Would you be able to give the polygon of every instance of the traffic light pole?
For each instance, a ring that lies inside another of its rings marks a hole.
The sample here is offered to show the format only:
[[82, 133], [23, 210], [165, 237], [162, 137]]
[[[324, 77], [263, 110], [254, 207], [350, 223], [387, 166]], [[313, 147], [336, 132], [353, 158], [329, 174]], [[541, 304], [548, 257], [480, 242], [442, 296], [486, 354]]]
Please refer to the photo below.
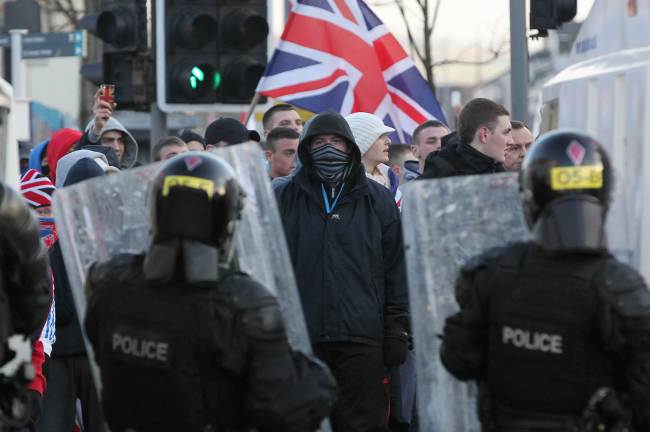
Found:
[[156, 102], [151, 102], [150, 119], [150, 148], [152, 148], [160, 139], [168, 134], [167, 127], [167, 114], [160, 110]]
[[528, 51], [526, 29], [526, 2], [521, 0], [510, 0], [510, 26], [511, 60], [511, 118], [528, 124], [528, 98], [529, 76]]

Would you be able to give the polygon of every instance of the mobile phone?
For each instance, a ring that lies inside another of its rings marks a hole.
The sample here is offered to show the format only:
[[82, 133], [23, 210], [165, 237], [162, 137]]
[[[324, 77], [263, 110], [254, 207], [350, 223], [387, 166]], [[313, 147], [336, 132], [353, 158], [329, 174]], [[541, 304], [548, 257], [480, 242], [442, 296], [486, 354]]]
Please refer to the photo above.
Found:
[[111, 84], [101, 84], [100, 87], [100, 91], [99, 96], [100, 100], [111, 103], [114, 103], [115, 97], [115, 85]]

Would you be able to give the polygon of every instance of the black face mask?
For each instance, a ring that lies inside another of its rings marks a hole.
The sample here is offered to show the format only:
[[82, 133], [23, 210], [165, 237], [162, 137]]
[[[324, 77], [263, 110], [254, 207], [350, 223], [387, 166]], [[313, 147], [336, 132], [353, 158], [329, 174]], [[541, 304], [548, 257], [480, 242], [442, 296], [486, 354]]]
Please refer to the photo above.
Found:
[[350, 173], [351, 167], [352, 155], [336, 148], [331, 144], [327, 144], [318, 148], [310, 150], [310, 154], [315, 172], [322, 181], [331, 184], [337, 184], [346, 179]]

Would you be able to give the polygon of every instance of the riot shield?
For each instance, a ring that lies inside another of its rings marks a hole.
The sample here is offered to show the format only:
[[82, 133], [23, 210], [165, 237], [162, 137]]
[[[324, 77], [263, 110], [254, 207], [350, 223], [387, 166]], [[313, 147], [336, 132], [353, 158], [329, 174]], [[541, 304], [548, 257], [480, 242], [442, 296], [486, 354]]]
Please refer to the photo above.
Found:
[[458, 310], [454, 295], [454, 285], [460, 267], [470, 258], [490, 248], [526, 239], [529, 234], [525, 224], [518, 194], [517, 174], [503, 174], [459, 177], [411, 182], [405, 188], [402, 203], [402, 212], [409, 290], [418, 382], [417, 400], [420, 430], [431, 432], [480, 432], [476, 402], [476, 385], [460, 382], [447, 372], [439, 358], [440, 339], [445, 319]]
[[[53, 198], [57, 228], [63, 255], [80, 321], [84, 323], [86, 306], [85, 280], [88, 268], [93, 262], [107, 260], [121, 253], [141, 253], [149, 247], [149, 224], [148, 193], [150, 181], [159, 169], [160, 164], [154, 164], [90, 180], [58, 190]], [[246, 194], [242, 219], [237, 235], [236, 246], [236, 256], [242, 270], [247, 272], [277, 296], [283, 315], [290, 343], [294, 348], [310, 353], [310, 345], [280, 218], [267, 174], [262, 162], [264, 156], [256, 144], [243, 144], [214, 150], [215, 154], [223, 158], [231, 164]], [[92, 362], [98, 389], [101, 385], [96, 364]], [[92, 349], [88, 355], [93, 360]]]

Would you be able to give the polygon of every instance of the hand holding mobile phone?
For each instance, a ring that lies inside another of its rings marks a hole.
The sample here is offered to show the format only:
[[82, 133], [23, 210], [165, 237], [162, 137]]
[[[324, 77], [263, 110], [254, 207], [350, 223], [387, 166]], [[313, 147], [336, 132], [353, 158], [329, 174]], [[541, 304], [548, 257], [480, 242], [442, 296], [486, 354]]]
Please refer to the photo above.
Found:
[[108, 103], [113, 104], [115, 100], [115, 85], [111, 84], [101, 84], [100, 86], [99, 99]]

